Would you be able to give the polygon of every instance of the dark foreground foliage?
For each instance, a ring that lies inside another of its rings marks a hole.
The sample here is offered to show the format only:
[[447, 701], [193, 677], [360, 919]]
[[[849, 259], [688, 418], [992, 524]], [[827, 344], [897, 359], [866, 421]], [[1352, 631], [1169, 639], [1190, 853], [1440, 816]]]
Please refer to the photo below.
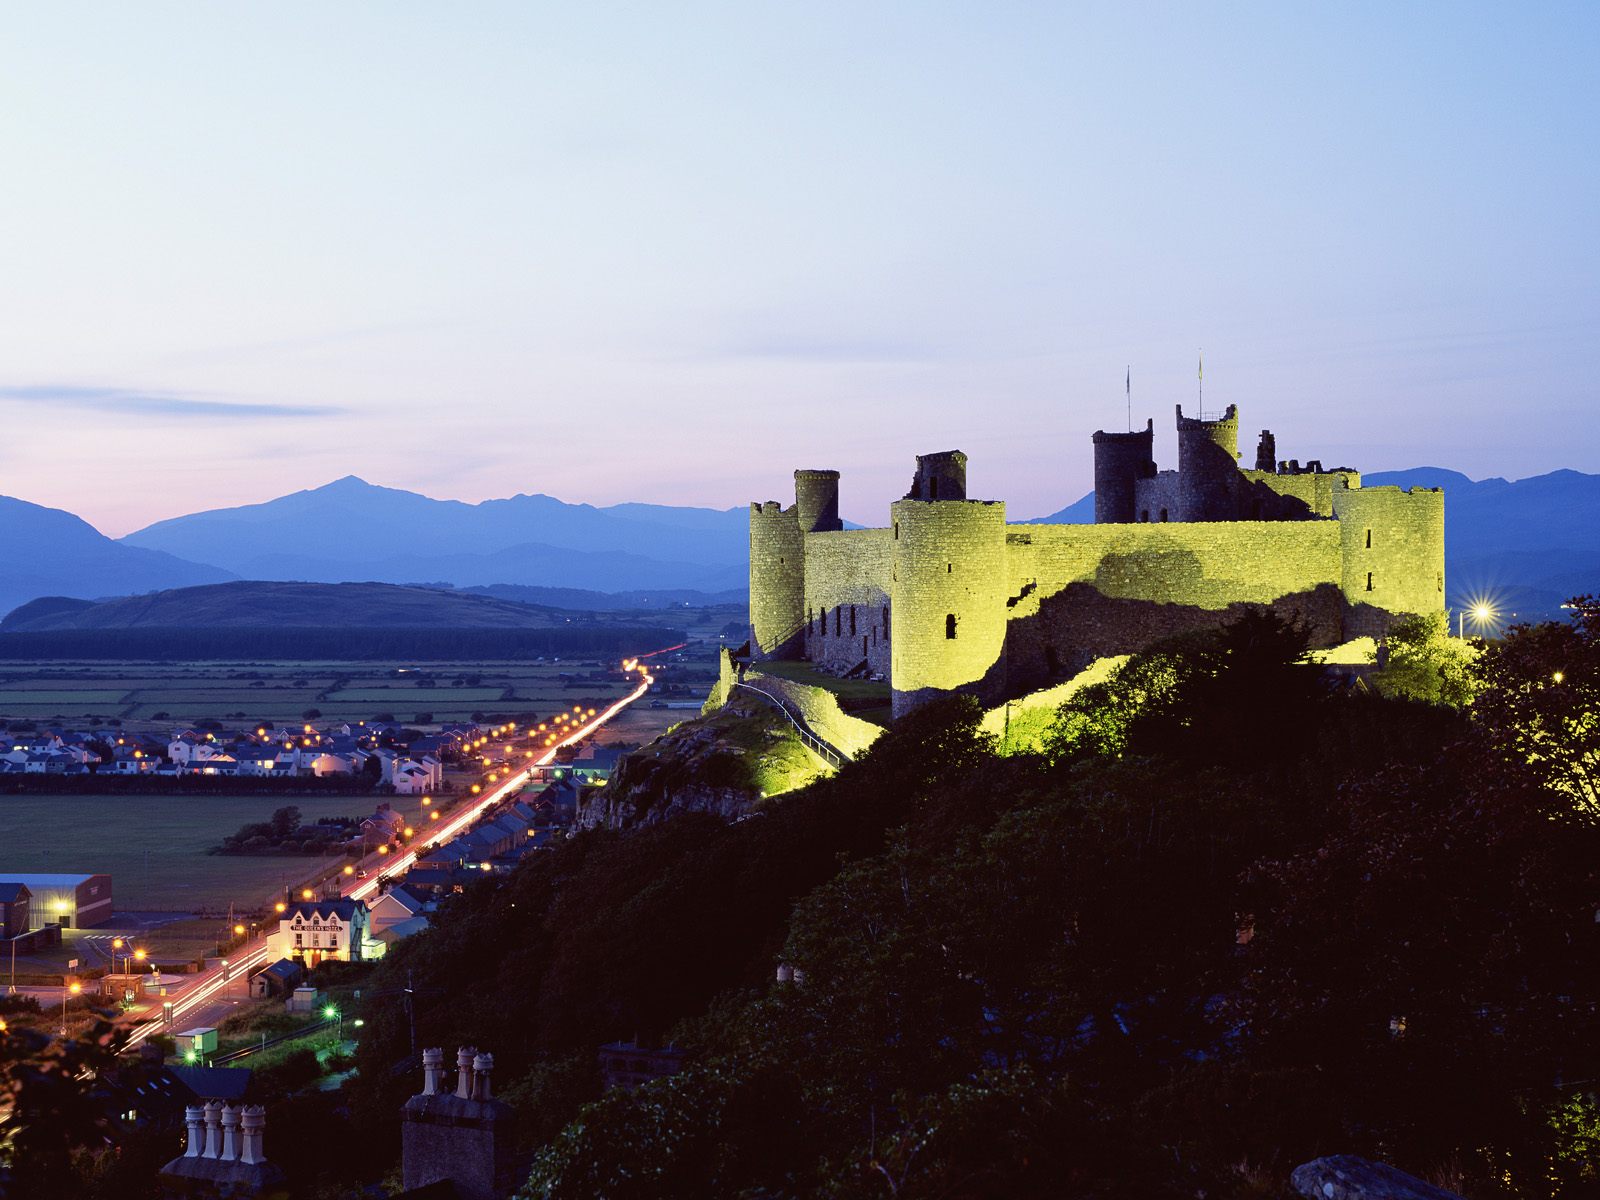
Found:
[[[1302, 664], [1303, 634], [1270, 620], [1250, 620], [1211, 636], [1157, 648], [1067, 707], [1039, 757], [998, 757], [966, 702], [933, 704], [895, 726], [863, 760], [737, 824], [690, 816], [627, 833], [590, 832], [451, 901], [432, 930], [400, 943], [370, 981], [357, 1078], [347, 1087], [348, 1117], [363, 1133], [358, 1152], [285, 1162], [305, 1195], [383, 1174], [398, 1155], [398, 1106], [418, 1086], [411, 1046], [470, 1044], [494, 1051], [502, 1096], [515, 1103], [530, 1197], [1108, 1198], [1285, 1196], [1291, 1167], [1326, 1152], [1376, 1156], [1475, 1198], [1595, 1195], [1600, 1122], [1593, 1096], [1600, 1034], [1600, 832], [1593, 809], [1600, 627], [1515, 630], [1474, 665], [1482, 691], [1470, 712], [1339, 686]], [[692, 1058], [676, 1078], [601, 1095], [595, 1050], [604, 1041], [674, 1039]], [[322, 1127], [330, 1099], [285, 1101], [293, 1127]]]

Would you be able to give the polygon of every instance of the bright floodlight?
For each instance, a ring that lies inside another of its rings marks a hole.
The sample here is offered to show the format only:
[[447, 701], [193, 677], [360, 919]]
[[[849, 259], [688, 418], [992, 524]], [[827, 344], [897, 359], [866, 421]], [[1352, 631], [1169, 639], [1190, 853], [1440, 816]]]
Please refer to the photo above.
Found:
[[1485, 603], [1479, 603], [1474, 606], [1472, 610], [1472, 614], [1475, 620], [1479, 622], [1483, 622], [1489, 619], [1493, 614], [1493, 609]]
[[334, 1006], [330, 1005], [324, 1008], [324, 1016], [329, 1019], [332, 1019], [338, 1015], [338, 1009]]

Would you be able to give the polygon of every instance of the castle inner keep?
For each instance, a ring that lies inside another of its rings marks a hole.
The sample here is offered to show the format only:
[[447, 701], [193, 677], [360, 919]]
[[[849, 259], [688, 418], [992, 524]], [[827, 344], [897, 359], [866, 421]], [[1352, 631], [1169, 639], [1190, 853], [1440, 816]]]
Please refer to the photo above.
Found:
[[1217, 626], [1253, 608], [1304, 621], [1319, 648], [1367, 635], [1381, 637], [1398, 615], [1440, 613], [1444, 603], [1444, 499], [1442, 489], [1363, 487], [1357, 470], [1278, 460], [1272, 432], [1261, 432], [1253, 469], [1239, 463], [1237, 407], [1214, 419], [1188, 418], [1177, 408], [1178, 465], [1159, 471], [1153, 457], [1153, 420], [1142, 431], [1094, 433], [1095, 524], [1010, 524], [1003, 503], [966, 497], [966, 454], [956, 451], [918, 456], [911, 489], [891, 506], [886, 527], [845, 531], [839, 516], [839, 472], [796, 470], [794, 504], [754, 503], [750, 512], [750, 605], [752, 658], [808, 660], [829, 673], [879, 675], [891, 682], [895, 716], [945, 691], [969, 692], [992, 704], [1058, 683], [1102, 656], [1133, 652], [1174, 634]]

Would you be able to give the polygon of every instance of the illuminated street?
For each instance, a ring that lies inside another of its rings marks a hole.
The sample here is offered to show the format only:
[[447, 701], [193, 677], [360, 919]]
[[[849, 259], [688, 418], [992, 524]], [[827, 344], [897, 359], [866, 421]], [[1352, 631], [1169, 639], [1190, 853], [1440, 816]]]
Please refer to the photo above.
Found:
[[[163, 1015], [147, 1019], [134, 1028], [126, 1045], [130, 1051], [154, 1034], [191, 1025], [215, 1025], [248, 993], [247, 975], [267, 964], [267, 935], [272, 930], [264, 930], [229, 956], [226, 969], [219, 958], [198, 975], [171, 1004], [171, 1025]], [[426, 844], [446, 841], [470, 829], [484, 815], [525, 786], [534, 770], [551, 765], [560, 750], [576, 744], [603, 726], [647, 693], [655, 680], [641, 662], [680, 647], [670, 647], [624, 661], [624, 670], [638, 673], [640, 681], [631, 692], [550, 743], [529, 764], [440, 823]], [[366, 870], [366, 877], [340, 889], [342, 897], [364, 901], [377, 892], [383, 880], [402, 875], [415, 864], [420, 846], [395, 855], [374, 853], [353, 866], [356, 871]]]

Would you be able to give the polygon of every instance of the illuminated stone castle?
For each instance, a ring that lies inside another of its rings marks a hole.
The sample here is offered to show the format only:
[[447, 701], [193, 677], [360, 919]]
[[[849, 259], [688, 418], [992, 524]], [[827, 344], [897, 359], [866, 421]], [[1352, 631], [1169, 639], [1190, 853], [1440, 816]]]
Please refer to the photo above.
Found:
[[895, 716], [936, 694], [959, 689], [993, 703], [1060, 682], [1099, 657], [1130, 652], [1175, 633], [1218, 625], [1249, 608], [1265, 608], [1306, 622], [1317, 647], [1384, 632], [1396, 615], [1440, 612], [1444, 601], [1444, 499], [1441, 489], [1362, 488], [1358, 471], [1278, 459], [1271, 431], [1262, 432], [1253, 469], [1240, 468], [1236, 407], [1217, 419], [1186, 418], [1177, 408], [1178, 469], [1159, 471], [1153, 459], [1153, 421], [1136, 433], [1095, 433], [1095, 524], [1007, 524], [1004, 502], [967, 499], [965, 454], [955, 451], [920, 456], [909, 494], [890, 505], [888, 527], [845, 531], [839, 516], [837, 470], [797, 470], [795, 505], [752, 503], [750, 517], [751, 652], [756, 659], [805, 659], [834, 674], [877, 674], [891, 681]]

